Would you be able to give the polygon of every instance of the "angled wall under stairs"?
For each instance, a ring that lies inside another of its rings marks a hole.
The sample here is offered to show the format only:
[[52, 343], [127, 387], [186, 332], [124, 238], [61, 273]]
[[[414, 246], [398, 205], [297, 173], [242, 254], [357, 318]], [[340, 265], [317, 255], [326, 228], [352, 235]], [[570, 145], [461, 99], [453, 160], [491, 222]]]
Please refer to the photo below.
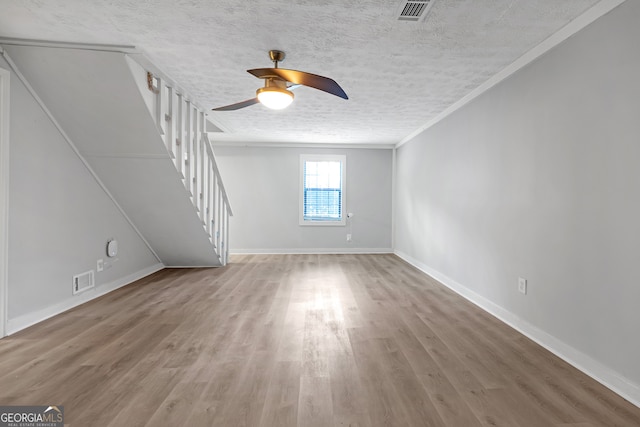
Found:
[[166, 266], [221, 266], [227, 262], [228, 218], [231, 212], [204, 127], [204, 114], [189, 102], [188, 94], [179, 94], [157, 79], [152, 80], [156, 88], [150, 101], [143, 94], [146, 72], [123, 53], [107, 51], [31, 46], [5, 46], [6, 53], [70, 140], [152, 250]]

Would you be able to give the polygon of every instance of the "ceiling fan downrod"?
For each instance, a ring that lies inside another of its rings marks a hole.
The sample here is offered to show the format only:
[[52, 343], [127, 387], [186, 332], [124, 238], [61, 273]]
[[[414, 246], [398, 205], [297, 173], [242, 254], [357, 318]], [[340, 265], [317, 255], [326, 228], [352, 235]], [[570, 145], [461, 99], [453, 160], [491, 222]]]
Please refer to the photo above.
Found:
[[274, 64], [274, 68], [278, 68], [278, 62], [282, 62], [285, 58], [285, 52], [278, 50], [270, 50], [269, 52], [269, 56], [271, 60]]

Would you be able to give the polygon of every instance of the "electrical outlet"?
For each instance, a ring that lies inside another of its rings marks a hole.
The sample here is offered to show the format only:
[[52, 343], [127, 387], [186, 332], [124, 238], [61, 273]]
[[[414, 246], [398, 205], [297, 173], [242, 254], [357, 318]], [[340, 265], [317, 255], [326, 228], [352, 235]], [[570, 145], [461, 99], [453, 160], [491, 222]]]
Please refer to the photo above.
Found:
[[104, 267], [104, 263], [103, 259], [98, 259], [97, 262], [97, 271], [99, 272], [103, 271]]
[[527, 293], [527, 280], [523, 278], [518, 278], [518, 288], [519, 292], [526, 295]]
[[352, 236], [351, 234], [347, 234], [346, 238], [348, 242], [351, 242], [352, 240]]

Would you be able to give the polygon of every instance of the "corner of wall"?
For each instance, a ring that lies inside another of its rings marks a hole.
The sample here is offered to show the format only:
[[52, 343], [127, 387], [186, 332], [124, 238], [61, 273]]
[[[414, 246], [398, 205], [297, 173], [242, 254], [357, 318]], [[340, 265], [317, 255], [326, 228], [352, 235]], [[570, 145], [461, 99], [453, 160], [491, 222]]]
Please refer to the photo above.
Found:
[[164, 265], [159, 263], [154, 265], [120, 278], [109, 283], [104, 284], [80, 294], [68, 298], [51, 306], [7, 320], [7, 335], [10, 335], [45, 320], [85, 303], [123, 287], [163, 269]]
[[570, 346], [553, 336], [529, 323], [513, 313], [507, 310], [436, 270], [401, 251], [395, 250], [394, 254], [424, 273], [458, 294], [478, 307], [492, 315], [546, 349], [574, 367], [591, 377], [640, 408], [640, 386], [626, 379], [621, 375], [585, 354]]
[[[7, 302], [8, 272], [8, 226], [9, 192], [9, 107], [9, 86], [10, 72], [0, 67], [0, 338], [6, 335], [6, 325], [8, 313]], [[0, 45], [0, 53], [2, 53], [2, 48]]]

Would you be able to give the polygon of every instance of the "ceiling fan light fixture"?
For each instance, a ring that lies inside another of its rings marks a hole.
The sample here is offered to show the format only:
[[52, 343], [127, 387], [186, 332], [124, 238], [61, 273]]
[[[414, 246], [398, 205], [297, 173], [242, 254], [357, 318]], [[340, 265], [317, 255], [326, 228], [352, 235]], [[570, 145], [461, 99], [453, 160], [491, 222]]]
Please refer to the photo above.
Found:
[[[273, 68], [250, 69], [246, 71], [259, 79], [265, 80], [264, 86], [256, 91], [257, 97], [236, 103], [212, 109], [212, 111], [234, 111], [260, 103], [271, 109], [283, 109], [289, 106], [295, 97], [291, 91], [300, 86], [305, 86], [316, 89], [347, 100], [348, 96], [336, 81], [330, 78], [306, 72], [295, 70], [278, 68], [278, 62], [284, 60], [285, 55], [284, 51], [272, 50], [268, 54], [274, 64]], [[432, 0], [418, 0], [422, 1], [434, 1]]]
[[256, 91], [257, 97], [260, 102], [261, 103], [268, 108], [276, 110], [284, 109], [290, 105], [294, 98], [294, 94], [290, 91], [286, 89], [275, 86], [261, 87]]

